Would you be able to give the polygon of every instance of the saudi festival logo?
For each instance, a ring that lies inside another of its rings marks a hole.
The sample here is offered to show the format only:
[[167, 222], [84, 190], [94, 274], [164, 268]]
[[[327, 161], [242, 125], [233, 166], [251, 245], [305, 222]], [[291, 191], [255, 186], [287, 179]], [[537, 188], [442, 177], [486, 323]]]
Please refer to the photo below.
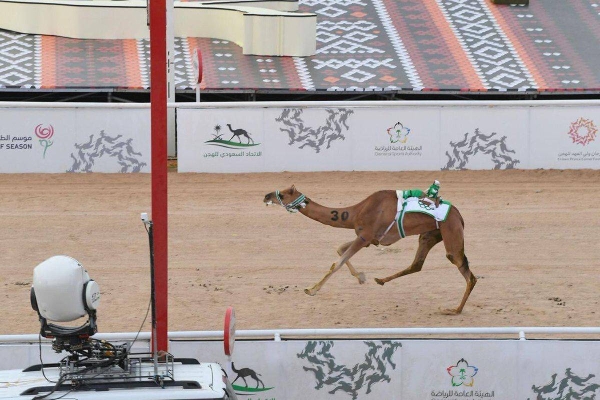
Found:
[[451, 380], [452, 386], [456, 387], [461, 386], [465, 386], [472, 387], [474, 384], [474, 376], [478, 373], [478, 368], [469, 364], [465, 359], [460, 359], [456, 365], [448, 367], [447, 370], [448, 374], [452, 376]]
[[598, 130], [592, 120], [584, 119], [585, 118], [580, 118], [571, 124], [568, 134], [572, 138], [573, 143], [578, 144], [585, 146], [594, 141]]
[[44, 126], [40, 124], [35, 127], [35, 134], [39, 139], [39, 144], [44, 148], [43, 157], [45, 159], [46, 152], [51, 145], [52, 147], [53, 141], [50, 140], [54, 134], [54, 129], [52, 125]]
[[410, 128], [404, 126], [401, 122], [397, 122], [395, 125], [387, 129], [387, 134], [389, 135], [391, 143], [405, 143], [408, 141], [408, 137], [411, 131]]
[[224, 130], [220, 124], [218, 124], [213, 127], [215, 132], [212, 139], [204, 142], [209, 145], [222, 147], [230, 149], [234, 149], [247, 148], [259, 145], [261, 143], [255, 143], [251, 134], [246, 130], [238, 126], [233, 126], [230, 124], [226, 124], [227, 130]]
[[271, 390], [274, 387], [266, 387], [261, 377], [262, 375], [250, 368], [242, 368], [236, 369], [235, 365], [233, 362], [231, 365], [233, 373], [237, 375], [235, 377], [232, 381], [232, 386], [237, 394], [252, 395], [254, 394]]

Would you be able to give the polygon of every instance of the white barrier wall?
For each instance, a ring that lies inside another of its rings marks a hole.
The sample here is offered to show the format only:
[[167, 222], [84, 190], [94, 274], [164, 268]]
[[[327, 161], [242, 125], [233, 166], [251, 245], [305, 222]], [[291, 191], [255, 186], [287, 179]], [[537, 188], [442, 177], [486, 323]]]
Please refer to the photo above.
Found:
[[[433, 340], [327, 339], [295, 339], [282, 341], [264, 340], [237, 341], [234, 346], [233, 367], [224, 354], [222, 341], [182, 340], [170, 340], [170, 351], [175, 357], [195, 358], [204, 362], [218, 362], [227, 370], [240, 399], [266, 400], [303, 399], [477, 400], [485, 399], [506, 400], [595, 399], [600, 393], [600, 341], [570, 340]], [[22, 368], [40, 363], [38, 342], [24, 343], [7, 343], [0, 345], [0, 369]], [[63, 356], [53, 353], [48, 342], [41, 345], [44, 363], [56, 362]], [[148, 339], [137, 341], [134, 351], [148, 351]], [[112, 337], [112, 343], [124, 343]]]
[[177, 115], [178, 135], [178, 163], [180, 172], [258, 172], [339, 170], [343, 171], [471, 169], [600, 168], [600, 139], [597, 134], [600, 123], [600, 101], [479, 102], [475, 101], [429, 102], [357, 102], [257, 103], [216, 103], [179, 106]]
[[94, 107], [86, 107], [68, 106], [47, 108], [17, 107], [6, 107], [0, 104], [0, 155], [0, 173], [26, 173], [31, 172], [44, 173], [85, 172], [150, 172], [150, 113], [146, 104], [136, 108]]
[[[354, 400], [359, 399], [414, 400], [510, 400], [591, 399], [600, 394], [600, 341], [442, 340], [291, 340], [278, 342], [237, 342], [233, 353], [234, 370], [228, 372], [240, 399], [324, 399]], [[222, 343], [171, 342], [171, 350], [175, 356], [198, 358], [227, 365]]]

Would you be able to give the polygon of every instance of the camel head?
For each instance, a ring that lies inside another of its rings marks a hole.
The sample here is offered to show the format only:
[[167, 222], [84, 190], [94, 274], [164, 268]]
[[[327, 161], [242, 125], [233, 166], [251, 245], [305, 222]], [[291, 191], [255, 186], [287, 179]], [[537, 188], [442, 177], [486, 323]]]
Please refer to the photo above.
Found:
[[278, 204], [284, 207], [287, 211], [292, 213], [297, 212], [300, 207], [304, 208], [306, 205], [306, 200], [305, 196], [296, 189], [294, 185], [286, 189], [279, 191], [272, 192], [265, 195], [263, 202], [267, 205]]

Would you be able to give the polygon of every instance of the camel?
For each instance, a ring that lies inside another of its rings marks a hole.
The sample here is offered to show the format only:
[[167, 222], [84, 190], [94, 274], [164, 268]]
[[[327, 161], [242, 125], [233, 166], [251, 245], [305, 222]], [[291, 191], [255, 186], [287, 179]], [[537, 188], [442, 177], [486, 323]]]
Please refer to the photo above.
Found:
[[[395, 190], [384, 190], [375, 192], [359, 203], [349, 207], [330, 208], [320, 205], [299, 192], [294, 185], [289, 188], [266, 194], [264, 198], [265, 205], [278, 204], [290, 212], [299, 212], [308, 217], [323, 224], [338, 228], [354, 229], [357, 238], [340, 246], [336, 251], [340, 257], [321, 280], [311, 287], [304, 289], [305, 293], [312, 296], [316, 294], [330, 277], [345, 264], [361, 285], [366, 281], [364, 273], [357, 272], [349, 260], [360, 250], [371, 245], [389, 246], [401, 238], [399, 230], [394, 227], [397, 210], [397, 195]], [[461, 313], [469, 296], [478, 280], [469, 268], [469, 263], [464, 251], [464, 221], [457, 208], [452, 206], [445, 221], [436, 223], [432, 217], [421, 213], [406, 213], [403, 223], [405, 236], [419, 235], [419, 246], [412, 264], [407, 268], [388, 277], [375, 279], [377, 284], [382, 285], [394, 279], [420, 271], [429, 252], [437, 243], [443, 241], [449, 261], [455, 265], [466, 281], [466, 290], [457, 309], [445, 310], [444, 314], [457, 314]]]
[[245, 136], [248, 140], [247, 144], [249, 144], [251, 140], [254, 145], [254, 142], [246, 130], [242, 129], [232, 129], [231, 125], [227, 123], [227, 125], [229, 129], [233, 134], [231, 138], [228, 140], [230, 141], [235, 137], [237, 137], [241, 144], [241, 140], [240, 136]]

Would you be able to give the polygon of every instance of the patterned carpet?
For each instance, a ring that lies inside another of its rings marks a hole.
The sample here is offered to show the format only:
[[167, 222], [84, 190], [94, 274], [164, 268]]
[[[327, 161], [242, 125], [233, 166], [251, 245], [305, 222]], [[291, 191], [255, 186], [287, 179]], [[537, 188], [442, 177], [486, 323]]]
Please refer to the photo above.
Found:
[[[194, 88], [191, 52], [196, 48], [201, 48], [204, 61], [204, 78], [201, 88], [218, 91], [239, 90], [275, 91], [424, 91], [435, 92], [458, 91], [479, 92], [502, 91], [531, 91], [600, 92], [600, 0], [531, 0], [529, 6], [496, 5], [487, 0], [301, 0], [300, 11], [317, 13], [318, 17], [317, 34], [317, 54], [310, 57], [275, 57], [243, 56], [239, 46], [223, 40], [204, 38], [176, 38], [175, 80], [178, 90]], [[147, 40], [83, 40], [0, 31], [0, 88], [37, 89], [149, 89], [149, 44]]]

